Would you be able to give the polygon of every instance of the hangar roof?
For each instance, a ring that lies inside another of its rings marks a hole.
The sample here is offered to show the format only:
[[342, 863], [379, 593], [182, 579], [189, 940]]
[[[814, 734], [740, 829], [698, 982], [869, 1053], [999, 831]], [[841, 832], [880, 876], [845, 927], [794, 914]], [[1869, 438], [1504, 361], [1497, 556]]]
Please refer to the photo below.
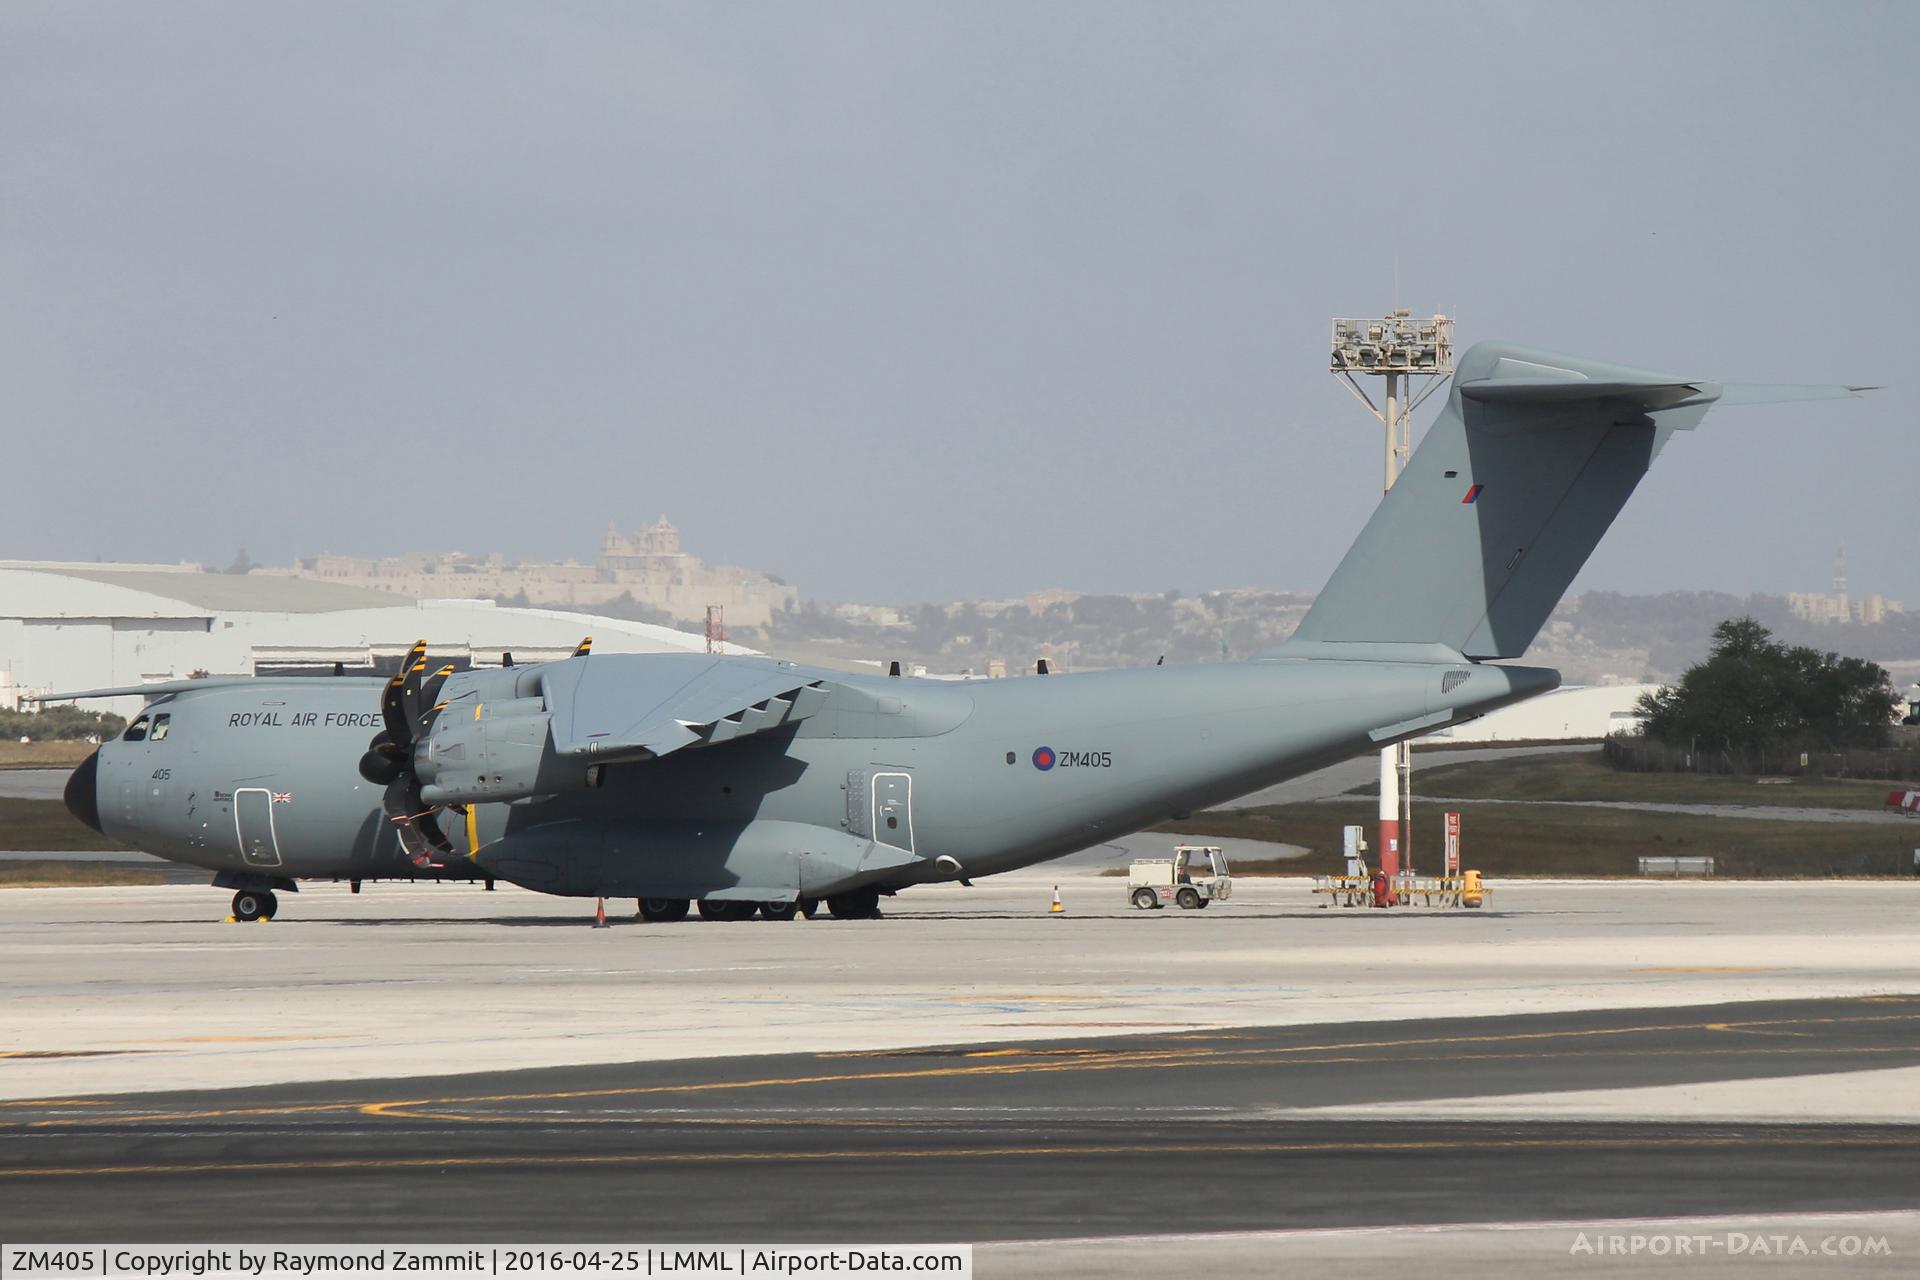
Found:
[[[409, 597], [345, 585], [262, 573], [238, 574], [206, 573], [189, 566], [135, 565], [13, 561], [0, 561], [0, 572], [8, 581], [6, 616], [195, 616], [231, 612], [310, 613], [410, 604]], [[148, 600], [134, 600], [115, 592], [137, 593]], [[112, 590], [106, 593], [89, 590], [85, 583]]]
[[[207, 574], [191, 566], [76, 564], [0, 560], [0, 619], [189, 619], [223, 623], [222, 633], [240, 639], [257, 658], [312, 656], [349, 659], [354, 651], [401, 649], [422, 636], [437, 646], [470, 648], [476, 654], [507, 649], [522, 651], [526, 660], [566, 656], [584, 635], [593, 635], [601, 652], [697, 651], [705, 646], [704, 636], [668, 627], [577, 612], [497, 606], [492, 600], [417, 600], [377, 591], [268, 574]], [[167, 661], [231, 665], [233, 655], [208, 654], [205, 658], [168, 654]], [[751, 649], [729, 644], [727, 652], [754, 653]]]

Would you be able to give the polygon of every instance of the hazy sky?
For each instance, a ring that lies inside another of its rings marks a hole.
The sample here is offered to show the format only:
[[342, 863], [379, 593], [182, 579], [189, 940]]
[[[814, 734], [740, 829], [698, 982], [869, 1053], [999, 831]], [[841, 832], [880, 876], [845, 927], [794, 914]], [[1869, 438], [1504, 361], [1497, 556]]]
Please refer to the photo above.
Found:
[[963, 4], [43, 3], [0, 6], [0, 557], [172, 560], [441, 548], [590, 557], [602, 526], [671, 515], [696, 553], [783, 573], [808, 596], [901, 601], [1078, 589], [1317, 588], [1363, 522], [1378, 491], [1379, 430], [1325, 370], [1328, 316], [1376, 313], [1400, 302], [1458, 313], [1461, 344], [1498, 336], [1703, 378], [1892, 383], [1873, 400], [1719, 411], [1670, 448], [1588, 567], [1580, 586], [1637, 591], [1825, 589], [1835, 544], [1846, 543], [1853, 586], [1920, 601], [1912, 400], [1919, 380], [1920, 5], [1891, 4]]

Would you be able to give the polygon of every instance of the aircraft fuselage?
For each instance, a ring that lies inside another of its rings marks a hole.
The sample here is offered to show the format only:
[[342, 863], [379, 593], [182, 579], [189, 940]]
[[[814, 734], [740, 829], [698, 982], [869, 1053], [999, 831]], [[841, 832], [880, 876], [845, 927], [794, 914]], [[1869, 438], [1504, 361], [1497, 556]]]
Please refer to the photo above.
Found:
[[[555, 894], [777, 900], [1004, 872], [1081, 849], [1552, 688], [1558, 676], [1538, 669], [1462, 664], [1275, 660], [960, 683], [830, 674], [836, 691], [819, 713], [778, 731], [638, 762], [604, 764], [587, 790], [444, 811], [439, 821], [458, 853], [425, 873], [408, 862], [381, 807], [381, 788], [361, 778], [355, 764], [380, 722], [377, 678], [263, 679], [166, 695], [143, 715], [145, 737], [107, 743], [74, 786], [91, 790], [103, 832], [147, 852], [223, 873], [222, 883], [432, 875], [496, 878]], [[481, 672], [449, 680], [448, 698]], [[578, 659], [645, 663], [645, 656]]]

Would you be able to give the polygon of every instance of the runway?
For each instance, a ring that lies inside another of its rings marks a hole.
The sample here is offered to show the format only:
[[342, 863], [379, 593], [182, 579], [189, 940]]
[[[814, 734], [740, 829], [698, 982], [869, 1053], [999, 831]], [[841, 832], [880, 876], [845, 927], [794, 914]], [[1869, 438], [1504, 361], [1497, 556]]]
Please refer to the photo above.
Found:
[[[1393, 1121], [1318, 1118], [1313, 1108], [1505, 1094], [1531, 1088], [1646, 1087], [1920, 1065], [1920, 996], [1312, 1026], [850, 1053], [771, 1055], [8, 1104], [0, 1113], [0, 1235], [97, 1240], [103, 1219], [124, 1239], [694, 1239], [710, 1241], [983, 1240], [1124, 1234], [1152, 1221], [1199, 1232], [1587, 1217], [1888, 1211], [1920, 1208], [1920, 1128], [1912, 1125]], [[1391, 1198], [1359, 1193], [1391, 1183]]]
[[[1548, 1275], [1581, 1230], [1642, 1217], [1690, 1231], [1706, 1220], [1893, 1231], [1910, 1265], [1920, 1234], [1920, 950], [1912, 883], [1497, 883], [1486, 911], [1328, 910], [1300, 879], [1248, 880], [1207, 912], [1133, 912], [1120, 879], [1065, 869], [902, 893], [877, 921], [644, 925], [615, 902], [613, 928], [589, 928], [590, 904], [475, 886], [308, 884], [271, 924], [224, 925], [225, 894], [196, 885], [0, 892], [0, 1234], [8, 1238], [982, 1242], [979, 1275], [1271, 1274], [1279, 1259], [1321, 1275], [1420, 1266], [1426, 1274], [1481, 1275], [1492, 1260]], [[1057, 883], [1068, 911], [1046, 910]]]

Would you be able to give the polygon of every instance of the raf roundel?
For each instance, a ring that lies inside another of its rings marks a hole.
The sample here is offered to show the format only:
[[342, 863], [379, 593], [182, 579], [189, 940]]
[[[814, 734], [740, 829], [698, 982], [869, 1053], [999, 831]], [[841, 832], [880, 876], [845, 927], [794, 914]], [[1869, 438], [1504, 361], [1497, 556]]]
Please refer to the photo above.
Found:
[[1047, 771], [1052, 769], [1056, 761], [1056, 757], [1052, 748], [1045, 746], [1040, 746], [1033, 752], [1032, 759], [1035, 768], [1041, 771]]

